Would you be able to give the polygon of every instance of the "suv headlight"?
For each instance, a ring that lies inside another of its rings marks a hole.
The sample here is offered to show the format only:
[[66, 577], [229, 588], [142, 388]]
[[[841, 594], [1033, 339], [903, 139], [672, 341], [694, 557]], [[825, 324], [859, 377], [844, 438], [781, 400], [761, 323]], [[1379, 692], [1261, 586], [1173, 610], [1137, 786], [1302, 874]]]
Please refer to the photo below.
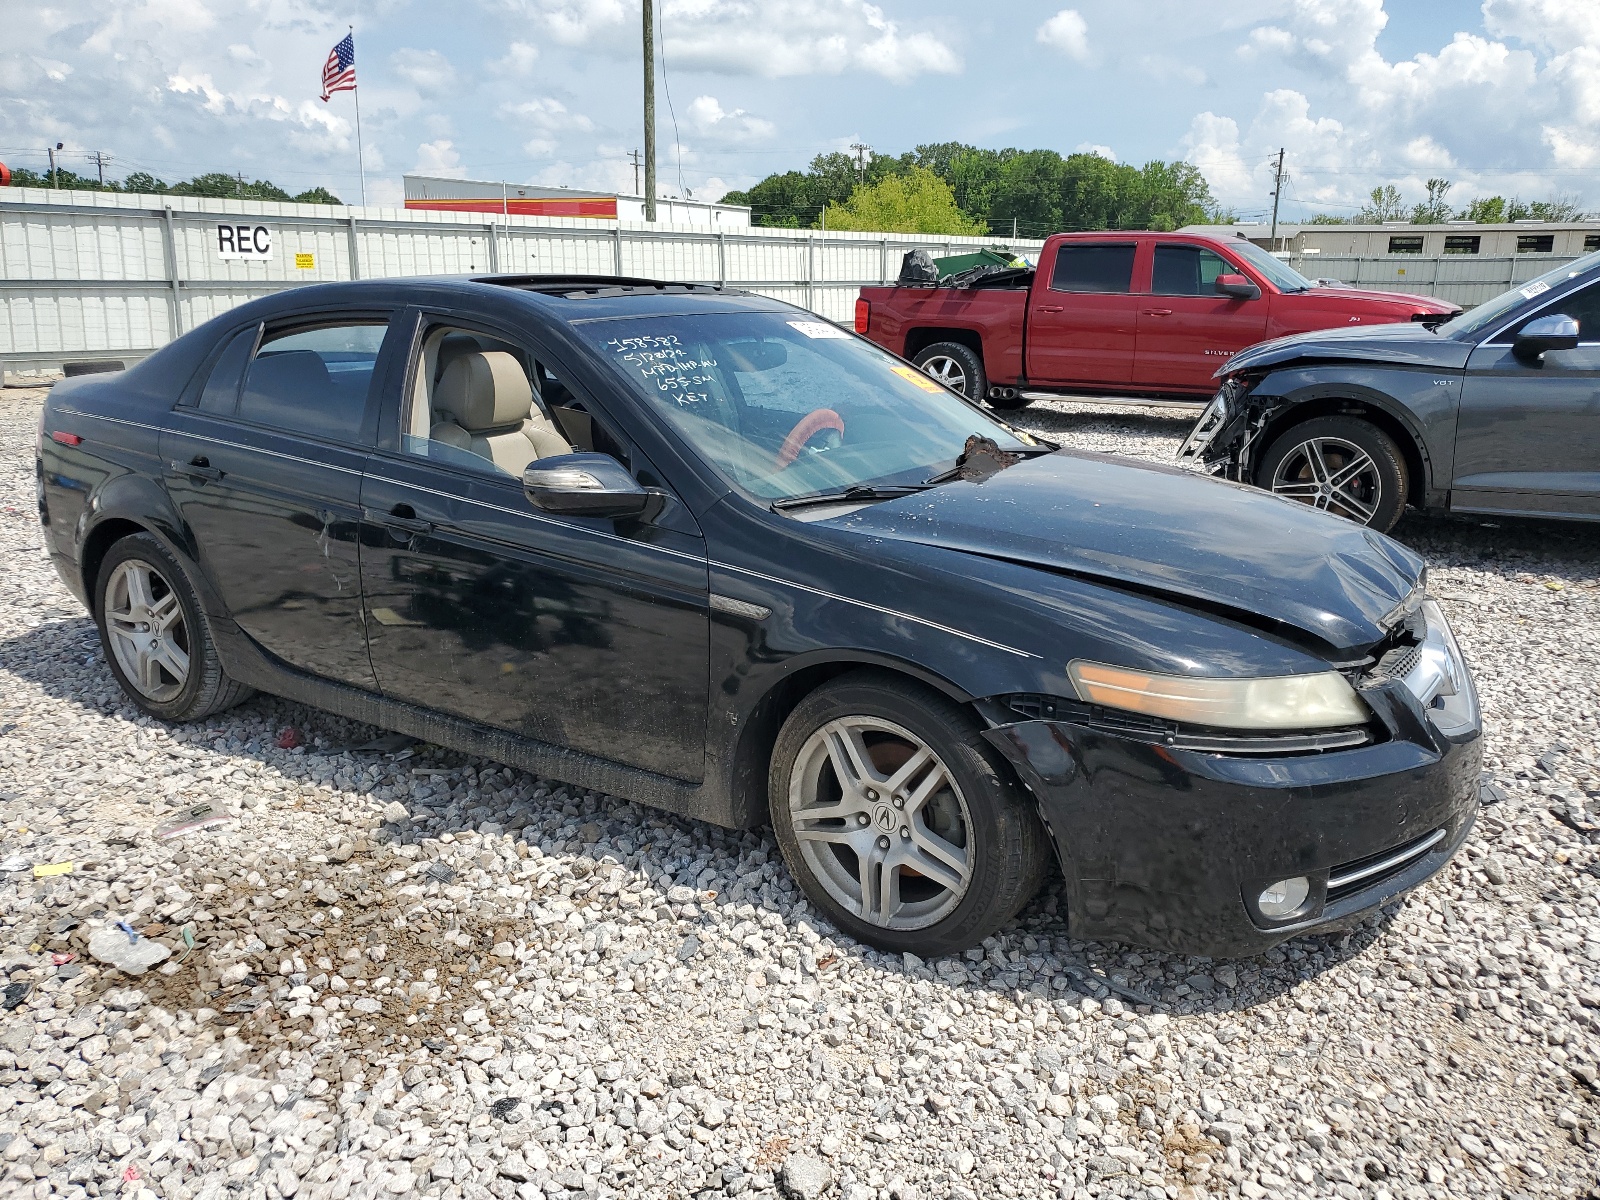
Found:
[[1093, 703], [1175, 721], [1229, 730], [1280, 730], [1323, 729], [1367, 724], [1372, 715], [1346, 679], [1338, 671], [1249, 679], [1198, 678], [1147, 673], [1079, 660], [1068, 664], [1068, 671], [1081, 699]]

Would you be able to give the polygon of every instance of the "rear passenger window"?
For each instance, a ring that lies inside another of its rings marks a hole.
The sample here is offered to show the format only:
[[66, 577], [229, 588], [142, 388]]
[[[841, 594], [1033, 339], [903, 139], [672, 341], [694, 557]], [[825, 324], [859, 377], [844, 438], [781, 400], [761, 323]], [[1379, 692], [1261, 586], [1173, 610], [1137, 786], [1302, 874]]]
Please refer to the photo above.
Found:
[[1130, 293], [1135, 246], [1131, 244], [1064, 244], [1058, 249], [1051, 279], [1051, 290], [1070, 292], [1111, 293]]
[[1160, 245], [1155, 249], [1152, 283], [1152, 293], [1168, 295], [1216, 295], [1215, 281], [1222, 274], [1233, 273], [1234, 268], [1218, 255], [1196, 246], [1180, 245]]
[[268, 335], [249, 367], [238, 409], [239, 418], [288, 432], [346, 441], [359, 437], [376, 362], [387, 328], [387, 322], [373, 321], [294, 329]]
[[234, 336], [214, 365], [199, 399], [198, 407], [201, 411], [224, 416], [234, 415], [245, 370], [259, 334], [259, 326], [253, 326]]

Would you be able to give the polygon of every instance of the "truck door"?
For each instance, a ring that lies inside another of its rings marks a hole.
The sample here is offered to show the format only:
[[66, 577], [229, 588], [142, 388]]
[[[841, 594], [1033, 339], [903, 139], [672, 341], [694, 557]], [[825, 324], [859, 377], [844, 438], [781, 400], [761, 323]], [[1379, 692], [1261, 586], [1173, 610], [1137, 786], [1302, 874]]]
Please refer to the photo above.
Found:
[[1213, 372], [1233, 353], [1265, 337], [1269, 302], [1265, 294], [1254, 300], [1218, 295], [1214, 283], [1220, 274], [1243, 272], [1219, 254], [1193, 243], [1157, 243], [1154, 250], [1150, 296], [1140, 298], [1133, 383], [1156, 390], [1191, 390], [1204, 393], [1214, 390]]
[[1057, 244], [1053, 262], [1041, 263], [1040, 280], [1048, 279], [1047, 286], [1034, 285], [1027, 325], [1027, 374], [1031, 381], [1053, 384], [1126, 385], [1132, 381], [1139, 303], [1142, 298], [1131, 295], [1136, 242], [1066, 241]]

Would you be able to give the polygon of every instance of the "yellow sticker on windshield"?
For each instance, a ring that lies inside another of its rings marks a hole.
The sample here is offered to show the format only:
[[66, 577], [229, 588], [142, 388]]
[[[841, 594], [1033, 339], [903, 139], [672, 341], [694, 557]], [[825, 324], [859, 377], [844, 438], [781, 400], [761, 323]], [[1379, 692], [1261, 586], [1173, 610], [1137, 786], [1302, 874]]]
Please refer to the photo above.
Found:
[[926, 392], [937, 393], [942, 390], [941, 386], [916, 369], [908, 366], [897, 365], [890, 368], [892, 372], [900, 376]]

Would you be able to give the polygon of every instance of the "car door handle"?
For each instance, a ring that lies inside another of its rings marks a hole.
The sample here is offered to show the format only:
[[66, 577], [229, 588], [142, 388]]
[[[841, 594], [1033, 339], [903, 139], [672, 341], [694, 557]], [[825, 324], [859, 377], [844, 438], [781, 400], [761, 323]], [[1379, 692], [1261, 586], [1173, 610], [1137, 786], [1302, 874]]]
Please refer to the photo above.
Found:
[[1142, 309], [1143, 315], [1158, 316], [1172, 315], [1173, 310], [1169, 308], [1160, 308], [1158, 309]]
[[412, 536], [426, 534], [432, 531], [433, 523], [416, 517], [408, 505], [399, 505], [393, 510], [386, 512], [370, 509], [363, 509], [364, 517], [371, 522], [384, 525], [394, 535], [403, 539], [408, 539]]
[[220, 469], [210, 466], [207, 459], [202, 456], [197, 456], [188, 463], [170, 462], [166, 473], [169, 477], [190, 479], [200, 481], [216, 481], [222, 479], [223, 473]]
[[1041, 305], [1036, 307], [1035, 311], [1041, 313], [1059, 313], [1065, 310], [1062, 306], [1051, 306]]

